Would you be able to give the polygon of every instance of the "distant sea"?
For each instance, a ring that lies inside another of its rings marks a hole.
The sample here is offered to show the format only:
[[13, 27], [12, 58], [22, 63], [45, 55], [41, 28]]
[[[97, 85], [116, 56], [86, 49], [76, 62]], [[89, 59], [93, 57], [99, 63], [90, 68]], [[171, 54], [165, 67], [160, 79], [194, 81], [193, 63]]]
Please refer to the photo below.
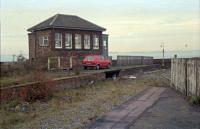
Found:
[[[1, 56], [0, 61], [1, 62], [12, 62], [13, 60], [13, 55], [1, 55], [0, 58]], [[28, 58], [28, 54], [23, 54], [23, 55], [27, 60]], [[17, 59], [15, 55], [14, 61], [18, 60]]]
[[[117, 57], [117, 55], [121, 55], [138, 56], [151, 56], [156, 59], [161, 59], [162, 57], [162, 51], [152, 51], [150, 52], [109, 52], [109, 56], [112, 56], [113, 59], [116, 59]], [[196, 57], [200, 57], [200, 50], [191, 50], [189, 51], [165, 51], [165, 58], [173, 58], [175, 54], [176, 54], [178, 58], [185, 58]], [[1, 55], [0, 61], [3, 62], [9, 62], [13, 61], [13, 56], [11, 55]], [[28, 54], [23, 54], [24, 57], [28, 59]], [[16, 58], [15, 59], [16, 61]]]
[[[112, 56], [113, 59], [116, 59], [117, 57], [117, 55], [123, 55], [138, 56], [151, 56], [155, 59], [161, 59], [162, 57], [162, 51], [153, 51], [149, 52], [111, 52], [110, 51], [109, 56]], [[173, 58], [175, 54], [176, 54], [178, 58], [185, 58], [196, 57], [200, 57], [200, 50], [191, 50], [189, 51], [165, 51], [165, 58]]]

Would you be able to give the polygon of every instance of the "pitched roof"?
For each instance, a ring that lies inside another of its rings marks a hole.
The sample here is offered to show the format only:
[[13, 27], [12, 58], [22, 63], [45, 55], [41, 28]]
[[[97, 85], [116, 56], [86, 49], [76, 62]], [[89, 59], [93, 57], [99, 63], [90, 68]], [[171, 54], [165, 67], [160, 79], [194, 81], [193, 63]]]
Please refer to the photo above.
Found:
[[73, 15], [55, 14], [57, 15], [55, 15], [44, 21], [28, 29], [27, 31], [32, 31], [44, 29], [51, 28], [64, 28], [71, 29], [88, 30], [101, 31], [105, 31], [106, 29], [97, 25], [86, 20], [77, 16]]

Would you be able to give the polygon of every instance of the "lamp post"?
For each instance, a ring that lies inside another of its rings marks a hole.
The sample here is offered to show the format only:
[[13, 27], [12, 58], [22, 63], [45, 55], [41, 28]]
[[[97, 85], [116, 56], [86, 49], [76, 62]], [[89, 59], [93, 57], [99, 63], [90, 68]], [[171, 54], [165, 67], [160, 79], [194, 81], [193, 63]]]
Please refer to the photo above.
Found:
[[162, 43], [160, 47], [162, 48], [162, 65], [164, 68], [164, 43]]
[[13, 54], [12, 57], [13, 55], [13, 64], [15, 61], [15, 56], [17, 55]]

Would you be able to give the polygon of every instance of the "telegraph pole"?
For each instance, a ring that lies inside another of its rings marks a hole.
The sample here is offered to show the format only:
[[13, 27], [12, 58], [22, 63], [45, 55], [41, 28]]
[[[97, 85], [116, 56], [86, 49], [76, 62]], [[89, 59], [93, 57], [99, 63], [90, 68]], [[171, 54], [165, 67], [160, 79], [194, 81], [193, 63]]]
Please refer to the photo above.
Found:
[[17, 55], [13, 54], [12, 57], [13, 55], [13, 64], [15, 61], [15, 56]]
[[162, 65], [164, 68], [164, 51], [165, 53], [164, 48], [164, 43], [161, 44], [162, 52]]

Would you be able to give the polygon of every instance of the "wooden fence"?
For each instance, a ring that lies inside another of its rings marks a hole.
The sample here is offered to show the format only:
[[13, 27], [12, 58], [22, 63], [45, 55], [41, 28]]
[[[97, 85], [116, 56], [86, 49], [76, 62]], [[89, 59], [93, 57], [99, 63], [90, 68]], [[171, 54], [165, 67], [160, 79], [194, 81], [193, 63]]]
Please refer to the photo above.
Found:
[[200, 96], [200, 58], [192, 58], [188, 59], [172, 59], [171, 62], [171, 86], [175, 88], [177, 90], [183, 93], [187, 96]]
[[77, 57], [73, 56], [75, 57], [72, 56], [70, 57], [49, 57], [48, 60], [48, 70], [63, 69], [81, 69], [81, 60]]
[[120, 66], [137, 65], [149, 65], [153, 64], [153, 57], [141, 56], [123, 56], [119, 55], [118, 57], [117, 55], [117, 65]]

